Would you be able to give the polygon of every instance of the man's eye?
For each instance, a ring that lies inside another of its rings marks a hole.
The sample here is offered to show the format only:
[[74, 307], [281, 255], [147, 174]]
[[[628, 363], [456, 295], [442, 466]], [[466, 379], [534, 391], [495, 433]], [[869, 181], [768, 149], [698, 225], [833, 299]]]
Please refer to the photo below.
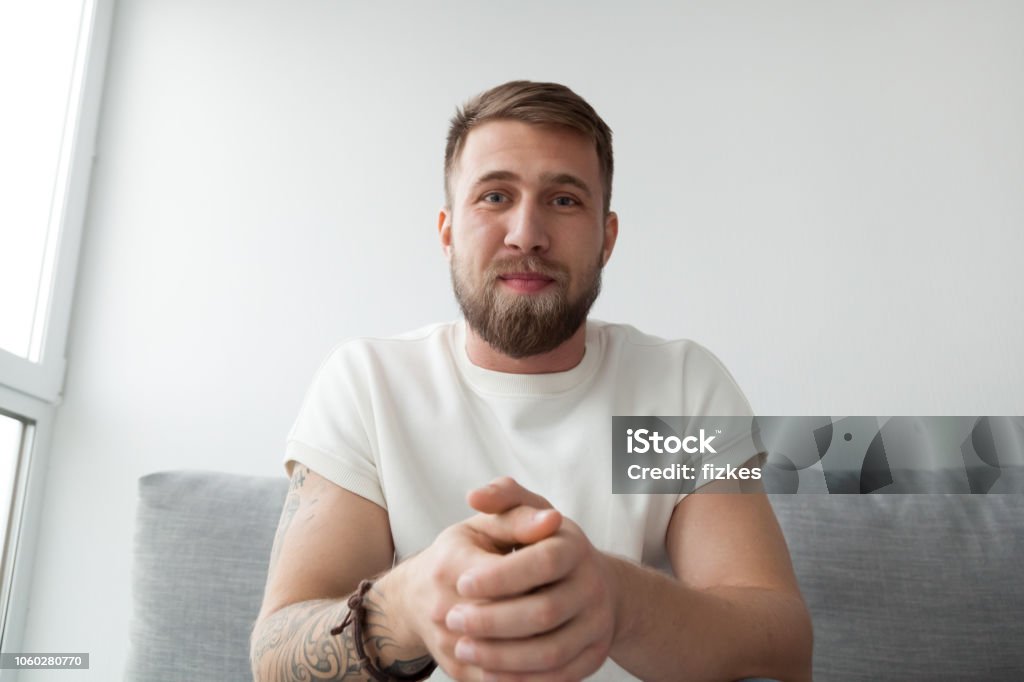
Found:
[[482, 198], [485, 202], [492, 203], [500, 203], [504, 201], [505, 197], [501, 193], [495, 192], [490, 192], [482, 196]]
[[565, 207], [578, 205], [578, 202], [574, 198], [567, 196], [560, 196], [555, 199], [556, 205]]

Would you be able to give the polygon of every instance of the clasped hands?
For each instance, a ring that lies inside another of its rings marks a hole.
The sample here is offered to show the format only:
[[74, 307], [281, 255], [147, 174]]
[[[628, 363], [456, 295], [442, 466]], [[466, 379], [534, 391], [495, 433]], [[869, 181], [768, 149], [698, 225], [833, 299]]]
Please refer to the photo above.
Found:
[[608, 657], [618, 621], [618, 574], [614, 560], [594, 548], [577, 524], [561, 515], [546, 499], [522, 487], [511, 478], [502, 478], [469, 493], [467, 502], [480, 513], [441, 532], [431, 546], [402, 565], [405, 622], [449, 676], [460, 681], [510, 682], [514, 680], [579, 680], [596, 671]]

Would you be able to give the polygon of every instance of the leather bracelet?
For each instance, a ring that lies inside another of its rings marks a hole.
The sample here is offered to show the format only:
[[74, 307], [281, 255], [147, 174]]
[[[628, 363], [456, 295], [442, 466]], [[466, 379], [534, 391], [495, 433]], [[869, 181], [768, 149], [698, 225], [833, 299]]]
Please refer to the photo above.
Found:
[[370, 660], [366, 653], [363, 641], [363, 632], [366, 609], [363, 603], [364, 596], [373, 585], [373, 580], [362, 580], [356, 592], [349, 597], [348, 602], [349, 611], [340, 625], [330, 629], [330, 635], [338, 635], [351, 623], [353, 627], [353, 637], [357, 658], [364, 672], [368, 673], [376, 682], [415, 682], [427, 679], [433, 673], [437, 666], [437, 662], [432, 660], [423, 670], [407, 675], [398, 675], [385, 672]]

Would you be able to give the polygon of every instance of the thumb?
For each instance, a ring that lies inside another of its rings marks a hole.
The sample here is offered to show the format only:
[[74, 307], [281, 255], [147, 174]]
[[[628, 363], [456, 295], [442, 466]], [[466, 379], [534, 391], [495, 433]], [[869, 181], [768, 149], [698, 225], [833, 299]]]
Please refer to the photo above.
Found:
[[538, 509], [527, 506], [518, 506], [509, 511], [498, 514], [479, 514], [466, 521], [467, 525], [474, 530], [488, 537], [496, 546], [512, 548], [518, 545], [526, 545], [538, 542], [558, 531], [562, 524], [562, 515], [555, 509]]
[[522, 486], [513, 478], [506, 476], [494, 480], [487, 485], [470, 491], [467, 495], [467, 501], [472, 508], [481, 512], [495, 514], [506, 512], [517, 506], [524, 505], [540, 509], [550, 509], [554, 506], [546, 499]]

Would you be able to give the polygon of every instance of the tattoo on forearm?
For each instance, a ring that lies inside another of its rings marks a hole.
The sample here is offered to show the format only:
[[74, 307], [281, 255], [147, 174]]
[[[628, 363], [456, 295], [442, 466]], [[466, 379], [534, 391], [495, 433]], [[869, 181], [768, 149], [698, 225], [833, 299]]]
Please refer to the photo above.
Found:
[[251, 654], [254, 676], [258, 680], [300, 680], [304, 682], [315, 680], [368, 680], [356, 659], [354, 644], [348, 629], [337, 637], [331, 636], [328, 630], [343, 619], [348, 610], [345, 604], [330, 600], [318, 600], [290, 605], [267, 618], [254, 633]]
[[365, 626], [363, 630], [364, 646], [368, 656], [373, 656], [372, 650], [378, 652], [374, 662], [383, 672], [406, 675], [421, 671], [434, 660], [429, 654], [411, 659], [395, 659], [387, 666], [382, 661], [390, 659], [387, 649], [400, 647], [399, 643], [392, 637], [392, 631], [386, 624], [385, 610], [386, 606], [386, 597], [380, 589], [378, 584], [374, 584], [363, 598], [365, 613]]
[[[373, 681], [358, 661], [351, 627], [347, 627], [337, 636], [330, 635], [329, 630], [343, 621], [349, 609], [342, 600], [316, 600], [289, 605], [261, 622], [253, 634], [251, 659], [256, 680], [348, 680]], [[373, 596], [366, 594], [367, 619], [364, 640], [368, 655], [374, 656], [379, 669], [392, 674], [410, 674], [424, 669], [433, 659], [428, 655], [406, 660], [390, 658], [386, 650], [397, 646], [384, 622], [383, 597], [379, 592]], [[391, 662], [384, 666], [383, 659]]]

